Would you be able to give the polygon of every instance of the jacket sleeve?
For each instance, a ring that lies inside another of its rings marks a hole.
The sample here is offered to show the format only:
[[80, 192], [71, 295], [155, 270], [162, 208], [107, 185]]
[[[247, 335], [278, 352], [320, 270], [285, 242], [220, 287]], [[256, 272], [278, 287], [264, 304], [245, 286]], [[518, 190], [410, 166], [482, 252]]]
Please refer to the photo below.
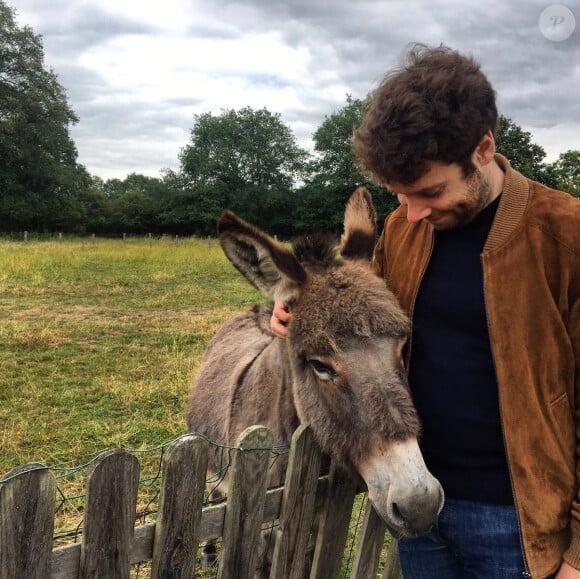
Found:
[[573, 297], [568, 326], [569, 335], [571, 338], [575, 359], [574, 417], [576, 432], [576, 496], [572, 504], [571, 515], [571, 540], [569, 548], [564, 553], [564, 560], [577, 569], [580, 569], [580, 261], [579, 259], [575, 269], [576, 279], [572, 294]]

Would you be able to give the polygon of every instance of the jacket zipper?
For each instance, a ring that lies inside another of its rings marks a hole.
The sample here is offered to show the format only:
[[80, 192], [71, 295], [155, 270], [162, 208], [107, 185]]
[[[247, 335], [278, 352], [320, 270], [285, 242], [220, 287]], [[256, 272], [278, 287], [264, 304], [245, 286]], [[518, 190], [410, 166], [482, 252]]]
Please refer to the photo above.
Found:
[[[498, 397], [500, 412], [500, 422], [502, 433], [502, 439], [508, 467], [508, 471], [512, 496], [515, 508], [518, 526], [520, 545], [525, 569], [524, 576], [531, 578], [532, 576], [529, 571], [529, 568], [523, 542], [522, 534], [522, 530], [517, 500], [514, 488], [512, 468], [506, 442], [504, 421], [501, 396], [499, 390], [499, 383], [492, 342], [491, 335], [486, 294], [485, 289], [485, 273], [483, 276], [483, 283], [484, 289], [483, 293], [485, 312], [486, 323], [490, 342], [490, 346], [495, 377], [498, 385]], [[483, 253], [480, 257], [482, 267], [482, 271], [484, 270]]]

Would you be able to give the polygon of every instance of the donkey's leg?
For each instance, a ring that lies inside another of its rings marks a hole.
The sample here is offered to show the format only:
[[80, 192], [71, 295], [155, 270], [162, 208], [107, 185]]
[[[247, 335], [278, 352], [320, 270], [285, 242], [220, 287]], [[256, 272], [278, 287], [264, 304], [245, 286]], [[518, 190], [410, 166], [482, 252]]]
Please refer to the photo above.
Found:
[[215, 565], [217, 561], [217, 549], [214, 541], [209, 541], [202, 547], [202, 552], [201, 565], [206, 568], [211, 567]]

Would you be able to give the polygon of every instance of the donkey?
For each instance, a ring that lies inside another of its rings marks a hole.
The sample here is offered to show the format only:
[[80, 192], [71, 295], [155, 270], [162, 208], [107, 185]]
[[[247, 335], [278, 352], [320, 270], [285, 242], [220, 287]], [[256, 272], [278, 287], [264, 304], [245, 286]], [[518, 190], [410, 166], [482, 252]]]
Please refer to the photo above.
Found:
[[[226, 323], [211, 341], [189, 394], [186, 418], [189, 431], [200, 432], [212, 440], [230, 444], [250, 425], [259, 424], [269, 427], [279, 444], [287, 444], [298, 425], [308, 423], [318, 444], [334, 465], [365, 481], [372, 504], [396, 537], [415, 537], [428, 532], [443, 504], [443, 491], [438, 481], [428, 472], [417, 444], [420, 427], [404, 374], [401, 352], [411, 324], [385, 282], [373, 273], [369, 264], [376, 236], [376, 214], [369, 193], [361, 187], [352, 194], [345, 212], [345, 231], [338, 256], [333, 240], [319, 235], [300, 239], [291, 251], [254, 226], [226, 210], [219, 219], [218, 232], [224, 252], [236, 268], [268, 298], [285, 302], [293, 314], [286, 341], [273, 336], [269, 323], [271, 312], [258, 306]], [[210, 457], [210, 469], [218, 469], [217, 452]]]

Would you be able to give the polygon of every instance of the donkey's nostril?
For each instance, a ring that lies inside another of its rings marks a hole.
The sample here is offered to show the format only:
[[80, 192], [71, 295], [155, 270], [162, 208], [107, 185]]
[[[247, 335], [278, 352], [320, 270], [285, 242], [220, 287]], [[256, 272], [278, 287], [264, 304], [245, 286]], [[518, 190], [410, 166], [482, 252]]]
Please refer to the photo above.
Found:
[[421, 525], [420, 521], [422, 518], [422, 514], [415, 503], [415, 501], [410, 501], [400, 500], [396, 502], [391, 503], [391, 513], [395, 521], [399, 524], [409, 526], [413, 529], [417, 524]]
[[392, 515], [394, 519], [399, 521], [400, 522], [404, 522], [405, 518], [401, 512], [397, 504], [398, 503], [393, 502], [391, 506], [391, 509]]

